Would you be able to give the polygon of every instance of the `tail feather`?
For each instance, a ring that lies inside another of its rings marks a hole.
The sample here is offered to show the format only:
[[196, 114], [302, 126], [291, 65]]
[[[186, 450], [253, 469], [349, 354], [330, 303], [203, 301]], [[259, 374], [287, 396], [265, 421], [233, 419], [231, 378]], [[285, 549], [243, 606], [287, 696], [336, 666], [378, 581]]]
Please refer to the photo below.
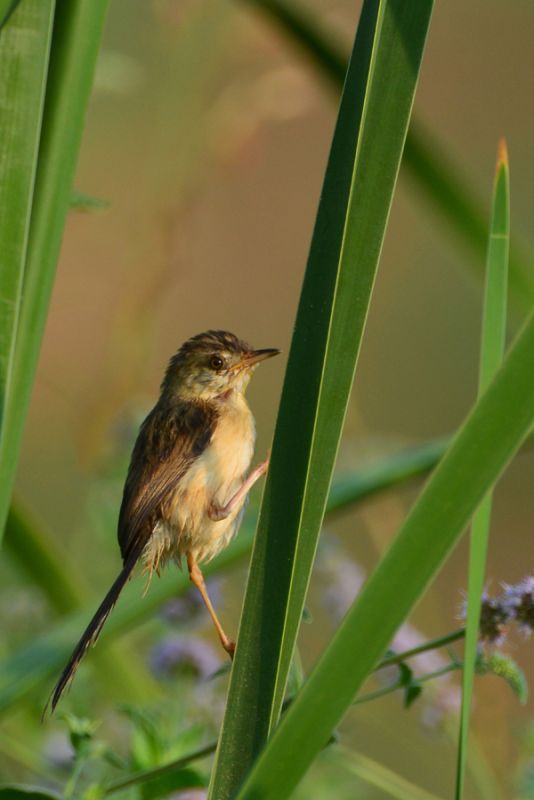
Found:
[[122, 590], [130, 577], [138, 558], [138, 553], [130, 555], [121, 572], [110, 589], [81, 637], [48, 700], [43, 712], [43, 719], [50, 707], [52, 713], [53, 713], [61, 697], [73, 678], [78, 667], [89, 646], [95, 643], [108, 617], [115, 605]]

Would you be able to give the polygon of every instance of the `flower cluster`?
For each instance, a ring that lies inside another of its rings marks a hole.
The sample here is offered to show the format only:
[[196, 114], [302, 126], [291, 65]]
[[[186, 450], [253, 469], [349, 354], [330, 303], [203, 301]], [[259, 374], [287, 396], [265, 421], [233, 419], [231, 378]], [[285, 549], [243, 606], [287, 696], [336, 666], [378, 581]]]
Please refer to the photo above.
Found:
[[[496, 597], [490, 597], [485, 591], [482, 597], [479, 628], [481, 642], [495, 644], [503, 640], [508, 624], [515, 622], [524, 635], [530, 635], [534, 629], [534, 576], [528, 576], [515, 585], [502, 584], [503, 591]], [[464, 608], [462, 616], [466, 617], [466, 609]]]

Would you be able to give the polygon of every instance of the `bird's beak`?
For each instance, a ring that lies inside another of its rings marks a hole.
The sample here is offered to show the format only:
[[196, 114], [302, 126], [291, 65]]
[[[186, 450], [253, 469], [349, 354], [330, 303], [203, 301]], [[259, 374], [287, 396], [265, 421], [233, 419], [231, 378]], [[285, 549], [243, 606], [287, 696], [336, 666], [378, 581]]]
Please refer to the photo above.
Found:
[[270, 349], [262, 349], [253, 351], [243, 358], [240, 364], [240, 366], [247, 368], [254, 366], [263, 361], [279, 354], [281, 352], [277, 349], [274, 348]]

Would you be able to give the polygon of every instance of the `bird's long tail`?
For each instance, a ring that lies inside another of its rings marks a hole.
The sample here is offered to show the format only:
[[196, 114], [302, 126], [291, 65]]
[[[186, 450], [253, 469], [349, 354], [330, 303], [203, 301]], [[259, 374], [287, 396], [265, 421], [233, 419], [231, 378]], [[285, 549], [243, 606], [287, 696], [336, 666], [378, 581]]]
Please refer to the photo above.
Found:
[[53, 713], [63, 693], [68, 686], [89, 646], [95, 643], [108, 617], [115, 605], [121, 592], [131, 575], [140, 554], [135, 552], [127, 559], [121, 572], [106, 595], [75, 648], [55, 687], [48, 700], [43, 712], [43, 719], [50, 707], [52, 713]]

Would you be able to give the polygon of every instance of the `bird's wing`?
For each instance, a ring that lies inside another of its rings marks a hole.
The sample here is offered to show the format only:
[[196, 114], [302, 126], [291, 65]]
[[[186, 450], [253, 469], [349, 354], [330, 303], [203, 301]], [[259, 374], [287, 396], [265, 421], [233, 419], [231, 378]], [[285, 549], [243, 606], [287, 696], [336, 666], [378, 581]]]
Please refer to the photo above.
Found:
[[139, 554], [151, 535], [155, 519], [163, 502], [174, 489], [181, 478], [209, 444], [216, 424], [217, 414], [213, 406], [183, 401], [174, 405], [171, 409], [157, 404], [142, 424], [134, 448], [126, 481], [119, 518], [118, 536], [123, 562], [135, 551]]

